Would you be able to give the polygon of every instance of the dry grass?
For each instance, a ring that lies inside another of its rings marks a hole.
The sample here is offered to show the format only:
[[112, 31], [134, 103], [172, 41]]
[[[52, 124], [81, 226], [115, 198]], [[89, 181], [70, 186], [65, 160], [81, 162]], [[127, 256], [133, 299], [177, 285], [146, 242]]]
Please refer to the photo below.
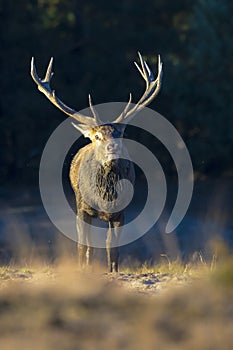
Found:
[[[186, 266], [177, 263], [173, 266], [168, 264], [150, 267], [143, 266], [140, 271], [123, 271], [118, 275], [103, 274], [102, 272], [78, 271], [73, 262], [63, 262], [55, 266], [45, 266], [40, 264], [33, 266], [5, 266], [0, 268], [0, 348], [6, 350], [18, 349], [49, 350], [55, 348], [59, 350], [128, 349], [126, 350], [156, 349], [177, 350], [175, 349], [229, 350], [233, 348], [233, 305], [232, 301], [233, 291], [233, 260], [229, 258], [213, 267], [204, 265]], [[130, 284], [136, 279], [143, 281], [143, 277], [156, 275], [155, 287], [165, 275], [172, 278], [180, 277], [183, 282], [181, 288], [177, 288], [167, 279], [165, 288], [161, 291], [156, 293], [149, 289], [147, 294], [136, 292], [125, 287], [124, 282]], [[126, 279], [118, 283], [120, 275]]]

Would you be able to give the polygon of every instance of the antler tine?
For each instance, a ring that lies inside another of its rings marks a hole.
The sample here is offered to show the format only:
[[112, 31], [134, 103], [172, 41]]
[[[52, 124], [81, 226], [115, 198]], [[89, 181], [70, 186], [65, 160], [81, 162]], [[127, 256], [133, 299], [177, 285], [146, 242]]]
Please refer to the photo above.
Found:
[[158, 55], [158, 73], [156, 79], [155, 78], [151, 70], [147, 64], [143, 59], [139, 51], [138, 53], [140, 61], [140, 66], [135, 62], [134, 62], [138, 70], [145, 81], [146, 83], [146, 88], [144, 93], [134, 107], [129, 110], [127, 109], [126, 113], [123, 112], [122, 114], [114, 121], [119, 123], [123, 120], [127, 120], [128, 121], [137, 113], [141, 110], [153, 100], [158, 93], [160, 89], [161, 85], [162, 73], [162, 63], [160, 57], [160, 55]]
[[97, 126], [98, 124], [95, 118], [90, 117], [83, 115], [80, 113], [64, 104], [55, 94], [55, 91], [51, 89], [50, 84], [51, 79], [53, 75], [52, 69], [53, 63], [53, 58], [51, 58], [46, 72], [45, 78], [42, 81], [39, 77], [36, 70], [34, 59], [34, 57], [32, 57], [31, 64], [31, 75], [33, 79], [37, 85], [39, 90], [58, 108], [65, 113], [70, 116], [74, 118], [79, 122], [86, 125], [93, 127]]
[[146, 80], [147, 88], [145, 91], [145, 92], [141, 98], [138, 102], [137, 105], [139, 104], [143, 104], [144, 107], [144, 103], [149, 104], [159, 91], [161, 87], [162, 73], [162, 63], [160, 57], [160, 55], [158, 55], [158, 73], [156, 79], [155, 78], [152, 72], [146, 62], [144, 62], [148, 70], [148, 75]]
[[50, 82], [51, 79], [53, 75], [54, 74], [52, 70], [53, 66], [53, 57], [51, 57], [47, 70], [44, 80], [44, 82]]
[[35, 65], [34, 58], [33, 56], [31, 59], [31, 75], [36, 84], [39, 84], [40, 80], [40, 78], [38, 76]]
[[100, 120], [97, 110], [94, 107], [92, 101], [91, 95], [90, 94], [88, 95], [89, 101], [89, 105], [94, 118], [95, 119], [97, 124], [99, 125], [102, 124], [101, 118]]
[[146, 82], [146, 89], [148, 88], [149, 82], [154, 80], [154, 76], [147, 63], [143, 60], [141, 55], [139, 51], [138, 54], [140, 59], [141, 67], [136, 63], [138, 62], [134, 62], [135, 65], [139, 71], [143, 78]]
[[127, 103], [123, 111], [117, 118], [118, 119], [115, 119], [114, 123], [120, 123], [124, 118], [124, 117], [127, 113], [129, 109], [130, 105], [132, 101], [132, 94], [130, 93], [128, 102]]
[[138, 62], [134, 62], [134, 63], [139, 71], [145, 80], [146, 78], [146, 72], [144, 64], [144, 61], [139, 51], [138, 54], [140, 61], [141, 67], [138, 67], [140, 66], [136, 63]]

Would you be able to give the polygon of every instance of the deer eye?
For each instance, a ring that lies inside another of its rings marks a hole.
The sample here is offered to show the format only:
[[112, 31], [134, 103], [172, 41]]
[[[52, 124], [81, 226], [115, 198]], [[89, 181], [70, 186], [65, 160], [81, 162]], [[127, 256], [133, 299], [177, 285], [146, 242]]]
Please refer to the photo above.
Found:
[[100, 136], [96, 134], [95, 137], [96, 140], [100, 140]]

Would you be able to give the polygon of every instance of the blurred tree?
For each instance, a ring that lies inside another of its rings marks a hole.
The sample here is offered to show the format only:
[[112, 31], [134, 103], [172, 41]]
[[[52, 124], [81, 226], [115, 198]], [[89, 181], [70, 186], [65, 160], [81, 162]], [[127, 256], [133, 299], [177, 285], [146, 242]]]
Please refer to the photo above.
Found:
[[[0, 34], [1, 52], [1, 80], [0, 84], [1, 96], [1, 114], [0, 118], [1, 134], [1, 145], [3, 152], [1, 152], [1, 179], [25, 181], [38, 175], [38, 164], [41, 152], [49, 134], [58, 123], [58, 117], [56, 112], [35, 94], [35, 90], [29, 73], [31, 56], [35, 55], [41, 63], [45, 67], [50, 56], [55, 55], [63, 51], [65, 46], [72, 46], [73, 10], [63, 1], [28, 1], [24, 0], [17, 2], [10, 0], [0, 0], [0, 20], [1, 30]], [[59, 11], [61, 14], [55, 23], [53, 18], [57, 18]]]
[[169, 92], [173, 97], [172, 103], [177, 114], [177, 125], [183, 133], [192, 155], [196, 170], [213, 175], [220, 174], [232, 170], [233, 134], [233, 123], [232, 119], [233, 103], [231, 95], [231, 88], [233, 77], [233, 70], [231, 61], [233, 54], [233, 28], [230, 14], [233, 10], [233, 4], [231, 0], [217, 1], [219, 0], [197, 0], [194, 5], [192, 14], [189, 19], [189, 25], [184, 27], [181, 31], [181, 39], [183, 43], [184, 50], [180, 52], [176, 67], [176, 79], [171, 83]]

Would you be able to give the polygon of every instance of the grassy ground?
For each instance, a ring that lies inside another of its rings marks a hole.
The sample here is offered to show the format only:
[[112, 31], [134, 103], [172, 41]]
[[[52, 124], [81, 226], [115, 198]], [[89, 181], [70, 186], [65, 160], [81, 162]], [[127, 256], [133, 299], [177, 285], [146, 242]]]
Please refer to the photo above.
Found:
[[233, 259], [229, 257], [222, 261], [214, 264], [183, 265], [169, 262], [151, 267], [145, 265], [134, 269], [124, 268], [119, 274], [107, 274], [99, 269], [92, 271], [78, 271], [74, 262], [63, 261], [55, 266], [47, 266], [40, 264], [33, 266], [1, 266], [0, 271], [0, 349], [49, 350], [55, 348], [59, 350], [81, 350], [138, 349], [154, 350], [158, 349], [174, 350], [178, 349], [229, 350], [233, 348]]

